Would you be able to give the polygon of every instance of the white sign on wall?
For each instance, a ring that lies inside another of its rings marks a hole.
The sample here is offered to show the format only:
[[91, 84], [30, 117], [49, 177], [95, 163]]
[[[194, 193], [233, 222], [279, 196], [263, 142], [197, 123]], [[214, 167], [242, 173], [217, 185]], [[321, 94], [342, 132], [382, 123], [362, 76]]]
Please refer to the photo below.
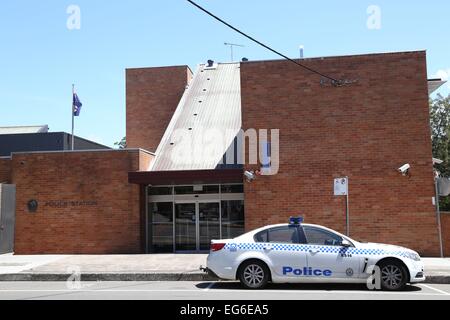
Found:
[[337, 196], [344, 196], [348, 195], [348, 178], [339, 178], [334, 180], [334, 195]]

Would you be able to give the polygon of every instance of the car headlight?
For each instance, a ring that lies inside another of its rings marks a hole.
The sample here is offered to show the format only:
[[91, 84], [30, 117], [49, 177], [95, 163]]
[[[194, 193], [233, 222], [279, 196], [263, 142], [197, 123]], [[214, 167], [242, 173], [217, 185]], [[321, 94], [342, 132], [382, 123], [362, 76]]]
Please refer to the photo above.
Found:
[[405, 256], [408, 258], [415, 261], [420, 261], [420, 257], [419, 254], [418, 254], [414, 252], [407, 252], [406, 251]]

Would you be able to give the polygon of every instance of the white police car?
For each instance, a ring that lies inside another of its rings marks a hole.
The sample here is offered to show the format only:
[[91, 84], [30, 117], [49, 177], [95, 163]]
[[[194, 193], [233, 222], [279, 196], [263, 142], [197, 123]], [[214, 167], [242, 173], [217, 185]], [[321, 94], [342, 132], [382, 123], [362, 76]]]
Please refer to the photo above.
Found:
[[419, 256], [416, 252], [406, 248], [382, 244], [359, 242], [332, 230], [321, 226], [302, 223], [302, 218], [291, 218], [290, 224], [271, 225], [247, 233], [234, 239], [226, 240], [213, 240], [208, 258], [206, 271], [222, 279], [231, 280], [239, 279], [244, 287], [252, 289], [263, 289], [269, 281], [273, 283], [301, 283], [305, 282], [328, 283], [365, 283], [375, 270], [375, 276], [378, 269], [378, 278], [382, 290], [400, 290], [408, 283], [425, 281], [423, 266]]

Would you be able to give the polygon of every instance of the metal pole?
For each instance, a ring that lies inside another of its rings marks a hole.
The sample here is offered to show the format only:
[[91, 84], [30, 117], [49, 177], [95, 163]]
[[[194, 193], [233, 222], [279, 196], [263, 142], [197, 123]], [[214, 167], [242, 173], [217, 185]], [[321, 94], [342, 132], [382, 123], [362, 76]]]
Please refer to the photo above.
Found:
[[219, 233], [220, 239], [223, 239], [222, 224], [222, 209], [221, 205], [222, 201], [222, 185], [219, 185]]
[[[74, 148], [74, 104], [72, 103], [71, 111], [72, 117], [72, 123], [71, 140], [71, 149], [73, 152]], [[73, 83], [72, 88], [72, 97], [74, 96], [75, 92], [75, 86]]]
[[440, 255], [442, 259], [444, 256], [443, 248], [442, 235], [441, 222], [441, 218], [439, 202], [438, 179], [437, 181], [437, 178], [439, 177], [435, 177], [435, 191], [436, 197], [435, 195], [436, 209], [436, 213], [438, 228], [438, 233], [440, 248]]
[[349, 212], [349, 179], [350, 178], [346, 177], [347, 182], [347, 186], [346, 203], [346, 226], [347, 236], [350, 236], [350, 229]]

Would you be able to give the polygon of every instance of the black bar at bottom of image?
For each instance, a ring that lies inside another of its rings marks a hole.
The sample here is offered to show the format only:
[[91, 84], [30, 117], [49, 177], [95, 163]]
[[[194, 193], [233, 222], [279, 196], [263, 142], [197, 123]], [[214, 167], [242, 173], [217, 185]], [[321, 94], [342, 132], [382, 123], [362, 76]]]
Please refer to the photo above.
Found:
[[38, 313], [42, 316], [59, 319], [79, 317], [107, 316], [129, 320], [131, 316], [141, 316], [146, 313], [150, 318], [175, 319], [275, 319], [286, 314], [290, 316], [297, 314], [303, 318], [310, 315], [314, 317], [321, 316], [329, 316], [334, 317], [338, 315], [358, 319], [370, 315], [402, 316], [415, 315], [418, 309], [423, 307], [444, 308], [448, 305], [448, 301], [400, 301], [396, 300], [372, 301], [363, 300], [359, 301], [351, 300], [314, 301], [306, 300], [276, 301], [220, 301], [212, 300], [198, 301], [164, 301], [153, 300], [149, 301], [0, 301], [0, 309], [5, 310], [13, 310], [15, 317], [23, 315], [34, 315]]

